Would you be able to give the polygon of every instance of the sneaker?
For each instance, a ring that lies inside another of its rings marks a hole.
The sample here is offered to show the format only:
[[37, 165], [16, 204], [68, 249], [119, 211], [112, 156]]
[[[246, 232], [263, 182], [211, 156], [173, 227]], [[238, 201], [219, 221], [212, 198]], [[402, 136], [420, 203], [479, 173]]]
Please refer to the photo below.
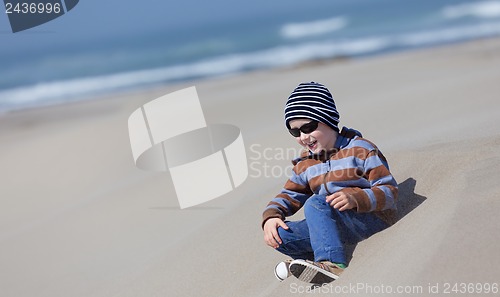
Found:
[[315, 284], [323, 284], [331, 282], [339, 278], [344, 269], [340, 268], [335, 264], [329, 261], [315, 262], [307, 260], [301, 260], [297, 259], [292, 261], [289, 267], [290, 273], [302, 281]]
[[278, 280], [282, 281], [291, 276], [291, 274], [289, 268], [292, 261], [293, 260], [289, 259], [278, 263], [275, 267], [274, 272], [275, 276]]

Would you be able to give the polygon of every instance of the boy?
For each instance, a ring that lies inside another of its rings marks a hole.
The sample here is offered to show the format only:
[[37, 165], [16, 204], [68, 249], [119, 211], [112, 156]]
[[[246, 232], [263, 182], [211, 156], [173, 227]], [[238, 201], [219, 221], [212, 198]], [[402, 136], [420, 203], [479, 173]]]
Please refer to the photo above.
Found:
[[[299, 84], [288, 98], [285, 108], [285, 123], [290, 133], [305, 149], [300, 158], [295, 159], [292, 175], [280, 193], [268, 204], [263, 213], [262, 225], [266, 244], [293, 259], [280, 262], [275, 268], [275, 276], [282, 281], [291, 274], [303, 281], [318, 284], [328, 283], [338, 278], [347, 265], [344, 249], [344, 244], [354, 244], [386, 228], [395, 222], [397, 184], [390, 172], [386, 159], [373, 143], [363, 138], [358, 131], [344, 128], [339, 132], [339, 114], [332, 96], [328, 89], [322, 84], [312, 82]], [[304, 206], [304, 221], [284, 221], [286, 217], [293, 215]]]

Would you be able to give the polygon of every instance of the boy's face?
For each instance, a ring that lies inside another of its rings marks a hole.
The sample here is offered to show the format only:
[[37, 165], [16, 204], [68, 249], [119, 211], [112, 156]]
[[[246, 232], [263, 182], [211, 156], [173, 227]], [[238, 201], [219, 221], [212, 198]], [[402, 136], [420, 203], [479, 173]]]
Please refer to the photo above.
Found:
[[[301, 132], [300, 136], [295, 137], [297, 142], [302, 146], [310, 151], [314, 153], [319, 153], [322, 151], [329, 150], [333, 149], [338, 135], [338, 133], [327, 125], [320, 122], [316, 130], [308, 134]], [[289, 122], [291, 128], [299, 128], [303, 125], [312, 121], [309, 119], [296, 119]]]

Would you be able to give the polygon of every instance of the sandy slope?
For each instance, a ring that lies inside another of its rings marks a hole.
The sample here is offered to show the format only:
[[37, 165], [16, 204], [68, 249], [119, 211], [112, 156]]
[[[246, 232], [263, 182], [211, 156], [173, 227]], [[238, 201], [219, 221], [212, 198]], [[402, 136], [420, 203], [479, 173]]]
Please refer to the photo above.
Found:
[[283, 169], [290, 165], [286, 149], [296, 146], [283, 127], [282, 110], [285, 99], [299, 81], [315, 80], [330, 86], [341, 114], [341, 124], [359, 129], [383, 150], [401, 187], [401, 207], [404, 217], [394, 226], [356, 246], [350, 266], [335, 284], [338, 288], [366, 287], [346, 294], [371, 295], [367, 287], [421, 286], [422, 295], [429, 295], [429, 286], [437, 285], [442, 293], [447, 283], [468, 282], [498, 282], [500, 235], [498, 170], [500, 163], [500, 40], [485, 40], [472, 43], [353, 61], [311, 65], [295, 69], [275, 70], [196, 83], [208, 123], [230, 123], [241, 128], [247, 149], [251, 176], [241, 187], [222, 197], [192, 209], [179, 210], [169, 175], [140, 171], [134, 167], [128, 143], [127, 118], [139, 105], [185, 85], [114, 96], [105, 100], [10, 114], [0, 118], [0, 203], [0, 287], [4, 296], [285, 296], [305, 287], [293, 278], [280, 283], [273, 278], [272, 267], [283, 257], [263, 244], [259, 215], [265, 205], [280, 189], [286, 178]]

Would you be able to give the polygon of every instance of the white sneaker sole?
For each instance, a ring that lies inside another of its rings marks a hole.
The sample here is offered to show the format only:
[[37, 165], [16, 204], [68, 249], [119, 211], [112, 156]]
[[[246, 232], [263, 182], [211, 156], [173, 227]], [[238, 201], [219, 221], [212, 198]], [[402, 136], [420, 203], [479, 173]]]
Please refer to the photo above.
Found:
[[320, 268], [314, 265], [303, 260], [293, 260], [290, 265], [290, 272], [298, 279], [305, 282], [316, 284], [322, 284], [331, 282], [339, 278], [339, 276], [335, 274]]
[[275, 276], [278, 280], [283, 281], [290, 276], [289, 270], [286, 263], [284, 262], [280, 262], [275, 266], [274, 273]]

